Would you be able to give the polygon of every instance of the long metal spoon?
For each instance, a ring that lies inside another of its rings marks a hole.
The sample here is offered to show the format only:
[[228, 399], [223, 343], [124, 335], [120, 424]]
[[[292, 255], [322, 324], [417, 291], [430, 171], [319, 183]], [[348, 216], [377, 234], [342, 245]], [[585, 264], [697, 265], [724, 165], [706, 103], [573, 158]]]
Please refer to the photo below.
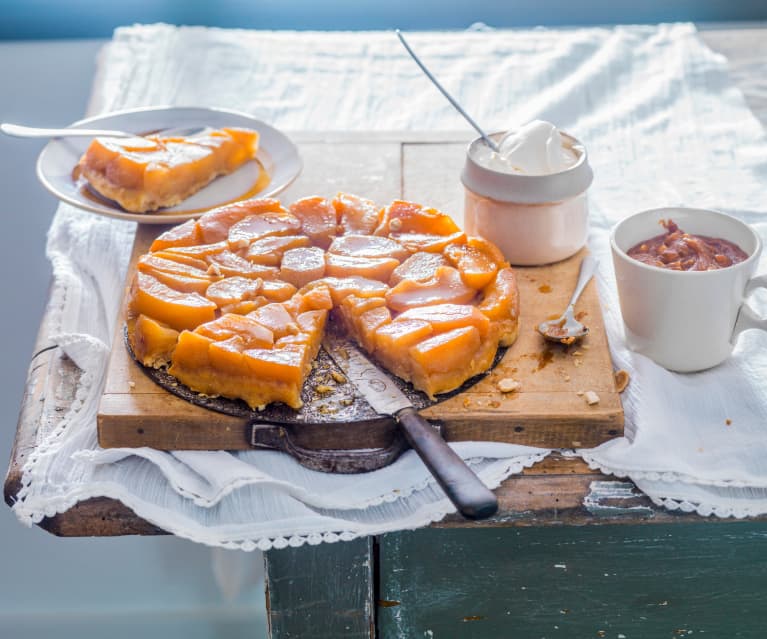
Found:
[[202, 126], [190, 127], [178, 127], [152, 131], [139, 134], [115, 130], [68, 128], [49, 128], [31, 127], [8, 123], [0, 123], [0, 132], [10, 136], [26, 138], [49, 138], [72, 137], [102, 137], [127, 138], [161, 134], [166, 137], [177, 137], [188, 136], [206, 129]]
[[446, 90], [432, 74], [410, 47], [405, 38], [398, 28], [396, 34], [407, 51], [424, 73], [446, 98], [451, 104], [469, 123], [479, 134], [489, 147], [495, 152], [499, 152], [499, 147], [484, 131]]
[[590, 255], [585, 257], [581, 263], [577, 284], [565, 312], [557, 319], [546, 321], [538, 325], [537, 330], [545, 339], [565, 344], [571, 344], [587, 335], [589, 330], [585, 325], [575, 319], [574, 312], [574, 306], [588, 282], [596, 271], [599, 262]]
[[7, 123], [2, 123], [0, 126], [0, 131], [5, 134], [10, 136], [28, 138], [82, 137], [112, 137], [119, 138], [136, 137], [135, 133], [111, 130], [91, 129], [63, 128], [47, 128], [31, 127]]

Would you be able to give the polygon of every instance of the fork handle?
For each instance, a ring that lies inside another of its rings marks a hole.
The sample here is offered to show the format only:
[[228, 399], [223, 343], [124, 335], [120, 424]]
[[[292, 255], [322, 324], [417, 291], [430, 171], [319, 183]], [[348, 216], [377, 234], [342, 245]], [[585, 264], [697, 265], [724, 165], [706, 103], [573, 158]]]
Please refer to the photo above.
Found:
[[69, 137], [117, 137], [121, 138], [134, 137], [135, 134], [120, 131], [93, 129], [55, 128], [46, 128], [30, 127], [8, 123], [2, 123], [0, 126], [0, 131], [10, 136], [28, 138], [46, 138]]
[[578, 280], [576, 286], [568, 305], [573, 307], [583, 291], [585, 287], [596, 271], [598, 266], [598, 260], [590, 255], [586, 255], [581, 263]]

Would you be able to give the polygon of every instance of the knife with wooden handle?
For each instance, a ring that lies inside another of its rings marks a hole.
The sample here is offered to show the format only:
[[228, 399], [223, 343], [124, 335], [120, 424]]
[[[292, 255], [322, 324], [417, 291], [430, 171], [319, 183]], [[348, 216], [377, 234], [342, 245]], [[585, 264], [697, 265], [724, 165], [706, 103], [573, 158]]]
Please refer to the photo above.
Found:
[[498, 510], [497, 498], [449, 446], [430, 423], [419, 414], [410, 401], [394, 383], [391, 378], [348, 342], [328, 332], [323, 340], [323, 347], [377, 413], [392, 416], [403, 430], [407, 440], [425, 464], [449, 498], [464, 517], [471, 519], [483, 519], [491, 516]]

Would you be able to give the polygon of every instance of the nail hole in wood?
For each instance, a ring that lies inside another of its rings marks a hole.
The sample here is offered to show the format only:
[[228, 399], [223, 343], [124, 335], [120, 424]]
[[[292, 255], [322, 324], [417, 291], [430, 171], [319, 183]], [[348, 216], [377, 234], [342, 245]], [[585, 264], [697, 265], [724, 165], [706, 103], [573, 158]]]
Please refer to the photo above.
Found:
[[614, 429], [612, 429], [608, 431], [608, 433], [609, 435], [614, 436], [618, 434], [618, 431]]
[[517, 425], [514, 429], [515, 432], [519, 433], [524, 431], [524, 427], [518, 426]]
[[144, 430], [143, 428], [139, 428], [138, 427], [137, 432], [139, 435], [143, 435], [144, 434]]

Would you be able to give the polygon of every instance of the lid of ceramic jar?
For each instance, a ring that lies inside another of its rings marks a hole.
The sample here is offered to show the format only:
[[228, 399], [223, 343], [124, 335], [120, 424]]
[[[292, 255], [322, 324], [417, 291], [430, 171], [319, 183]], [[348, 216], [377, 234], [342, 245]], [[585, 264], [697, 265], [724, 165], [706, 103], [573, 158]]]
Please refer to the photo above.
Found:
[[[538, 204], [562, 201], [579, 195], [587, 190], [593, 180], [593, 172], [589, 164], [586, 149], [577, 139], [565, 133], [560, 133], [566, 142], [566, 146], [578, 156], [576, 163], [563, 171], [546, 175], [531, 175], [507, 173], [485, 167], [475, 160], [478, 145], [487, 146], [482, 137], [472, 141], [467, 148], [466, 161], [460, 178], [466, 187], [478, 195], [499, 201], [526, 204]], [[490, 135], [495, 140], [499, 140], [505, 134], [501, 132]]]

